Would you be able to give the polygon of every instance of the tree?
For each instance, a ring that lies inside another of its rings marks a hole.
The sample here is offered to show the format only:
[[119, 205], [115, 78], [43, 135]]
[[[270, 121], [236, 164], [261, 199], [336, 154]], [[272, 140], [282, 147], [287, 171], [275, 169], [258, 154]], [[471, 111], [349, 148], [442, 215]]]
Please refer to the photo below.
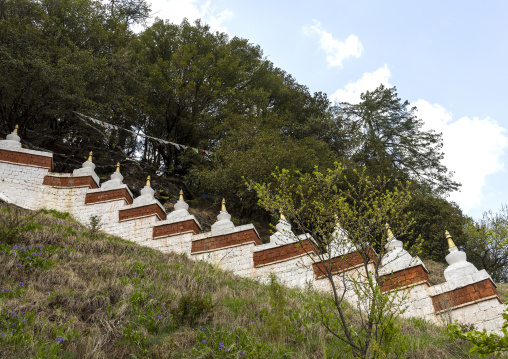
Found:
[[442, 240], [442, 233], [447, 230], [454, 234], [454, 240], [460, 247], [465, 241], [464, 230], [464, 226], [467, 220], [458, 205], [445, 199], [438, 197], [424, 194], [413, 191], [411, 200], [408, 206], [405, 210], [412, 215], [415, 221], [412, 235], [402, 236], [398, 237], [409, 245], [415, 244], [420, 236], [425, 239], [421, 247], [421, 257], [441, 262], [445, 261], [445, 256], [448, 252], [447, 243]]
[[488, 333], [485, 329], [482, 331], [463, 332], [459, 325], [455, 324], [448, 324], [447, 329], [448, 333], [453, 337], [463, 339], [471, 342], [472, 346], [469, 353], [472, 354], [478, 354], [481, 356], [494, 354], [495, 356], [499, 356], [504, 352], [508, 352], [508, 308], [503, 315], [503, 319], [505, 319], [502, 329], [502, 336], [496, 333]]
[[110, 7], [110, 11], [112, 16], [115, 20], [119, 20], [123, 22], [128, 26], [135, 24], [145, 24], [146, 20], [150, 15], [150, 5], [147, 4], [145, 0], [109, 0]]
[[338, 120], [357, 123], [360, 130], [359, 135], [361, 142], [353, 156], [355, 161], [361, 166], [366, 166], [378, 174], [386, 175], [394, 171], [407, 174], [410, 180], [426, 186], [440, 195], [455, 190], [459, 187], [459, 183], [452, 180], [451, 175], [441, 161], [443, 157], [442, 149], [442, 136], [432, 131], [422, 131], [423, 122], [415, 116], [416, 108], [410, 108], [408, 100], [404, 101], [397, 97], [396, 87], [388, 88], [381, 84], [377, 89], [371, 92], [362, 93], [360, 104], [351, 104], [343, 103], [339, 105], [342, 118]]
[[299, 170], [304, 173], [309, 173], [313, 171], [315, 165], [320, 165], [321, 167], [332, 166], [336, 157], [324, 141], [311, 137], [296, 139], [289, 136], [285, 136], [270, 126], [264, 126], [259, 120], [255, 126], [253, 119], [251, 122], [236, 126], [235, 131], [231, 131], [221, 142], [216, 151], [217, 155], [208, 161], [194, 167], [191, 171], [191, 177], [196, 181], [201, 190], [228, 198], [228, 207], [239, 216], [247, 218], [269, 219], [264, 210], [257, 206], [257, 198], [255, 192], [245, 186], [245, 181], [251, 181], [255, 183], [262, 183], [269, 180], [273, 171], [278, 167], [285, 167], [294, 171]]
[[[9, 133], [15, 125], [19, 124], [23, 140], [33, 140], [37, 146], [54, 149], [53, 144], [70, 134], [74, 128], [79, 128], [73, 110], [97, 116], [111, 118], [113, 113], [126, 115], [131, 109], [133, 91], [136, 87], [136, 65], [130, 57], [128, 49], [133, 37], [123, 24], [114, 21], [101, 2], [89, 0], [41, 1], [7, 0], [0, 7], [0, 117], [3, 133]], [[27, 129], [44, 132], [45, 135], [26, 133]]]
[[[385, 223], [392, 223], [397, 232], [403, 234], [408, 232], [413, 222], [410, 215], [404, 211], [410, 200], [408, 184], [396, 183], [394, 187], [388, 179], [379, 177], [373, 179], [368, 177], [365, 170], [352, 172], [357, 177], [352, 179], [344, 175], [344, 169], [337, 164], [331, 169], [321, 172], [317, 168], [311, 173], [302, 173], [298, 171], [280, 170], [273, 174], [273, 182], [269, 184], [249, 183], [257, 192], [261, 206], [272, 213], [280, 210], [290, 222], [294, 224], [299, 233], [309, 233], [305, 238], [287, 233], [303, 245], [303, 241], [308, 241], [313, 249], [307, 253], [312, 260], [321, 270], [328, 280], [332, 291], [335, 315], [331, 315], [322, 306], [318, 307], [322, 322], [333, 336], [349, 345], [355, 357], [383, 357], [387, 351], [397, 351], [397, 329], [395, 319], [402, 309], [399, 301], [405, 299], [395, 294], [384, 294], [381, 289], [381, 277], [382, 261], [387, 253]], [[348, 317], [345, 299], [350, 290], [358, 297], [357, 306], [359, 313], [355, 319]], [[356, 259], [360, 259], [360, 268], [351, 275], [339, 272], [337, 268], [349, 264], [348, 253], [355, 253]], [[341, 226], [337, 228], [337, 219]]]

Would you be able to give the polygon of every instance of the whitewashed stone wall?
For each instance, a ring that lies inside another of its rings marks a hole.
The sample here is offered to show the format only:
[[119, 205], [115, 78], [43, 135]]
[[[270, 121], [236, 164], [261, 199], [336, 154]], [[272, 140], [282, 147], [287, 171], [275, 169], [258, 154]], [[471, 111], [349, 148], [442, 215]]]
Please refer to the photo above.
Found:
[[193, 233], [189, 232], [190, 233], [179, 234], [152, 239], [152, 240], [147, 242], [147, 246], [157, 249], [165, 253], [174, 252], [190, 256], [191, 252], [191, 244]]
[[[192, 259], [205, 261], [242, 276], [253, 278], [266, 283], [272, 272], [286, 285], [294, 287], [305, 288], [310, 284], [321, 290], [330, 291], [330, 284], [327, 278], [315, 279], [312, 267], [313, 259], [307, 255], [255, 267], [253, 260], [254, 253], [270, 248], [274, 248], [296, 241], [288, 236], [292, 228], [283, 219], [277, 226], [277, 230], [268, 244], [245, 243], [227, 248], [219, 248], [191, 254], [192, 242], [220, 235], [233, 233], [255, 228], [251, 225], [237, 227], [230, 221], [230, 217], [224, 206], [210, 232], [200, 234], [186, 233], [170, 235], [158, 238], [152, 238], [154, 225], [177, 223], [182, 220], [196, 219], [187, 212], [188, 205], [182, 200], [178, 202], [177, 210], [162, 221], [155, 215], [119, 221], [119, 210], [134, 208], [154, 203], [163, 208], [153, 197], [153, 190], [147, 186], [143, 191], [143, 196], [136, 198], [134, 204], [128, 205], [125, 200], [121, 199], [89, 204], [85, 204], [85, 194], [99, 192], [106, 189], [127, 188], [121, 182], [122, 177], [119, 173], [107, 184], [103, 184], [104, 189], [75, 188], [64, 188], [42, 185], [44, 178], [48, 173], [48, 169], [29, 165], [0, 161], [0, 198], [5, 198], [20, 206], [33, 209], [44, 208], [68, 212], [81, 222], [89, 226], [91, 216], [99, 216], [102, 228], [106, 232], [146, 246], [166, 252], [172, 251], [189, 255]], [[462, 260], [463, 255], [453, 252], [453, 262], [444, 274], [449, 276], [446, 283], [430, 287], [425, 282], [398, 291], [406, 296], [406, 301], [399, 304], [408, 306], [406, 317], [418, 316], [439, 324], [442, 318], [458, 321], [465, 324], [474, 323], [477, 329], [486, 329], [490, 331], [499, 331], [503, 323], [502, 314], [506, 307], [496, 298], [490, 298], [472, 303], [468, 303], [437, 313], [433, 306], [432, 297], [490, 278], [486, 271], [478, 271]], [[417, 258], [412, 258], [402, 249], [402, 245], [395, 239], [388, 244], [391, 248], [386, 259], [387, 265], [385, 269], [387, 273], [417, 265], [424, 264]], [[363, 267], [358, 267], [334, 277], [339, 288], [347, 288], [346, 298], [354, 303], [358, 303], [358, 299], [352, 290], [349, 277], [365, 276]], [[54, 177], [62, 177], [90, 175], [98, 183], [99, 179], [93, 170], [93, 164], [88, 163], [71, 175], [50, 174]], [[41, 156], [52, 156], [48, 153], [17, 148], [11, 141], [7, 144], [0, 142], [0, 148]], [[400, 259], [394, 255], [399, 250]]]
[[253, 258], [252, 254], [255, 246], [254, 242], [231, 247], [211, 250], [195, 254], [191, 254], [191, 259], [204, 261], [212, 264], [221, 269], [233, 271], [235, 274], [246, 277], [252, 277], [253, 271]]

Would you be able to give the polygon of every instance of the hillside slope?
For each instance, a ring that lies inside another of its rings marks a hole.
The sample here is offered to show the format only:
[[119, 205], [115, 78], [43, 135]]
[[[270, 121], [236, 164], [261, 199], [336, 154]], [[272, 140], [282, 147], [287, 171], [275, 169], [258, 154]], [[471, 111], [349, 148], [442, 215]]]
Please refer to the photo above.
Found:
[[[348, 348], [329, 335], [319, 321], [312, 304], [317, 301], [326, 302], [327, 296], [309, 290], [303, 291], [284, 288], [276, 282], [265, 285], [219, 270], [206, 263], [192, 261], [185, 256], [161, 253], [99, 232], [97, 228], [86, 228], [65, 214], [53, 211], [31, 212], [1, 203], [0, 214], [0, 357], [5, 358], [184, 358], [348, 358]], [[440, 328], [420, 320], [402, 321], [402, 336], [399, 345], [405, 358], [467, 358], [468, 344], [449, 340]], [[356, 316], [351, 309], [349, 315]]]

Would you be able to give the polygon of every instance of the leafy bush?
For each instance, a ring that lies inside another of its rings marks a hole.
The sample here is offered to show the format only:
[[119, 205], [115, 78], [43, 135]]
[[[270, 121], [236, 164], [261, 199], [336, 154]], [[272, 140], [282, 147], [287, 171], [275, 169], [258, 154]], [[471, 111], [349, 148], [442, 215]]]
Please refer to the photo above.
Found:
[[0, 208], [4, 215], [0, 216], [0, 242], [10, 244], [16, 243], [22, 233], [31, 231], [42, 228], [34, 219], [40, 212], [34, 212], [30, 214], [23, 214], [22, 210], [17, 207], [9, 205], [2, 205]]
[[175, 321], [180, 324], [186, 324], [193, 326], [203, 320], [205, 321], [212, 316], [214, 307], [210, 297], [204, 297], [194, 294], [186, 294], [181, 297], [176, 308], [172, 308], [171, 311]]

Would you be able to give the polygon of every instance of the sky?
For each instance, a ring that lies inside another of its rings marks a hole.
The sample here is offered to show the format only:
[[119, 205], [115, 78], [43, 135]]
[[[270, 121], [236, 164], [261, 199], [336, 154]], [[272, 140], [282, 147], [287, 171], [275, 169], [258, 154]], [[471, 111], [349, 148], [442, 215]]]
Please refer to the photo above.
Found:
[[454, 173], [454, 179], [462, 184], [460, 192], [451, 193], [448, 199], [457, 203], [466, 214], [479, 219], [486, 210], [498, 211], [502, 204], [508, 204], [508, 117], [506, 113], [508, 74], [508, 42], [504, 39], [508, 33], [508, 1], [388, 1], [361, 0], [349, 1], [315, 0], [311, 1], [289, 0], [146, 0], [151, 3], [153, 16], [179, 24], [185, 17], [191, 22], [200, 19], [215, 31], [225, 32], [231, 37], [241, 37], [262, 48], [266, 58], [293, 76], [299, 83], [307, 86], [311, 92], [323, 91], [332, 101], [359, 102], [361, 93], [381, 85], [395, 86], [399, 97], [417, 107], [417, 115], [424, 123], [423, 130], [433, 129], [443, 135], [443, 164]]

